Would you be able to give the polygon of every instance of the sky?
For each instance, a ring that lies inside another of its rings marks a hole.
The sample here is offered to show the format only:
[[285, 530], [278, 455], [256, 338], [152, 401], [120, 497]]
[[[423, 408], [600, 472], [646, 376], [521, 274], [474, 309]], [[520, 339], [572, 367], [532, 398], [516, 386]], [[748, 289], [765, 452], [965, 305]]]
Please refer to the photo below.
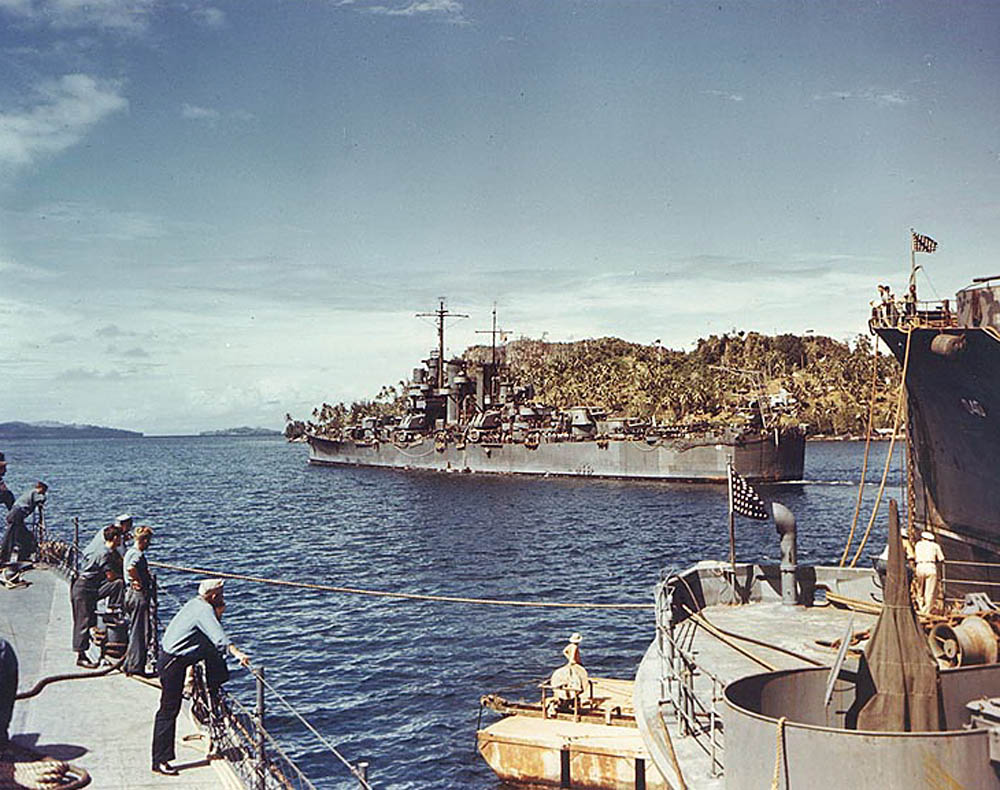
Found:
[[510, 336], [567, 340], [611, 336], [683, 349], [701, 337], [739, 329], [851, 338], [866, 331], [868, 305], [881, 281], [905, 291], [911, 227], [939, 241], [935, 254], [918, 256], [921, 299], [949, 298], [975, 276], [1000, 274], [993, 248], [1000, 212], [1000, 7], [996, 3], [583, 0], [244, 0], [206, 4], [176, 0], [0, 0], [0, 420], [60, 420], [173, 435], [249, 424], [282, 429], [286, 412], [305, 418], [319, 403], [364, 398], [404, 378], [437, 342], [433, 324], [415, 316], [446, 298], [448, 308], [470, 317], [448, 323], [448, 354], [485, 340], [493, 304]]

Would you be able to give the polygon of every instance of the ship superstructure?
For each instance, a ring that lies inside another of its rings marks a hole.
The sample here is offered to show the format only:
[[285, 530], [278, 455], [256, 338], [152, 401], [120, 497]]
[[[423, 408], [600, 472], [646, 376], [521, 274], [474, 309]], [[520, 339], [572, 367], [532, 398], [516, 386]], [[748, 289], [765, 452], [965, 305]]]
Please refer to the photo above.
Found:
[[497, 358], [495, 313], [491, 360], [479, 363], [444, 356], [444, 325], [449, 313], [442, 302], [436, 312], [439, 345], [413, 372], [405, 388], [406, 414], [402, 417], [369, 417], [332, 435], [309, 434], [311, 464], [349, 464], [450, 471], [725, 482], [730, 462], [744, 478], [766, 481], [800, 480], [803, 473], [805, 438], [802, 426], [783, 427], [772, 422], [761, 398], [741, 425], [684, 424], [666, 425], [647, 419], [609, 415], [604, 408], [586, 403], [561, 410], [537, 401], [532, 386], [513, 383]]

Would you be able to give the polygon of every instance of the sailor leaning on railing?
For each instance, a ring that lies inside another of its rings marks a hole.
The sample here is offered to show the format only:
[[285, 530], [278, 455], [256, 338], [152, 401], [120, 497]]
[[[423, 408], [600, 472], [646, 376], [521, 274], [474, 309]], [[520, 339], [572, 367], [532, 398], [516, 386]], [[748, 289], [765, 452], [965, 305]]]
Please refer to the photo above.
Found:
[[168, 624], [163, 636], [158, 666], [161, 685], [160, 705], [155, 717], [152, 747], [152, 771], [167, 775], [177, 775], [177, 769], [170, 764], [175, 758], [175, 731], [176, 719], [180, 709], [187, 668], [204, 659], [206, 666], [206, 681], [210, 693], [230, 678], [224, 657], [227, 650], [237, 657], [244, 666], [249, 666], [249, 658], [231, 643], [221, 624], [225, 605], [222, 579], [205, 579], [199, 583], [198, 594], [184, 605]]

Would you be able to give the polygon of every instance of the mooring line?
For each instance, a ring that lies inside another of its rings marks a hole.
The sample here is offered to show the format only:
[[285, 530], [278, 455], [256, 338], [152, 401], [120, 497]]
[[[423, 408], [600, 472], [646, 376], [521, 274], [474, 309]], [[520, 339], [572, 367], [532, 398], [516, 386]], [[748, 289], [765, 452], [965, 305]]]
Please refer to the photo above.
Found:
[[271, 585], [349, 594], [423, 601], [429, 601], [483, 605], [539, 608], [637, 609], [654, 609], [654, 603], [615, 603], [523, 601], [432, 595], [375, 590], [283, 580], [202, 568], [183, 566], [154, 561], [148, 561], [149, 566], [175, 571], [214, 577], [253, 582]]

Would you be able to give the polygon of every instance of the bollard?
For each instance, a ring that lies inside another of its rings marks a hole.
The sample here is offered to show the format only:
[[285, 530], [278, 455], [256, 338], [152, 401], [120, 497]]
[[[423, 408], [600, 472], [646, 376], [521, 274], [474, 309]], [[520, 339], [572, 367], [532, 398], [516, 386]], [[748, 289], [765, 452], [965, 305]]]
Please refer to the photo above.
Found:
[[264, 674], [264, 667], [258, 667], [254, 673], [256, 682], [257, 702], [257, 709], [256, 713], [257, 719], [258, 749], [257, 784], [258, 790], [266, 790], [267, 762], [265, 747], [265, 707], [263, 678]]

